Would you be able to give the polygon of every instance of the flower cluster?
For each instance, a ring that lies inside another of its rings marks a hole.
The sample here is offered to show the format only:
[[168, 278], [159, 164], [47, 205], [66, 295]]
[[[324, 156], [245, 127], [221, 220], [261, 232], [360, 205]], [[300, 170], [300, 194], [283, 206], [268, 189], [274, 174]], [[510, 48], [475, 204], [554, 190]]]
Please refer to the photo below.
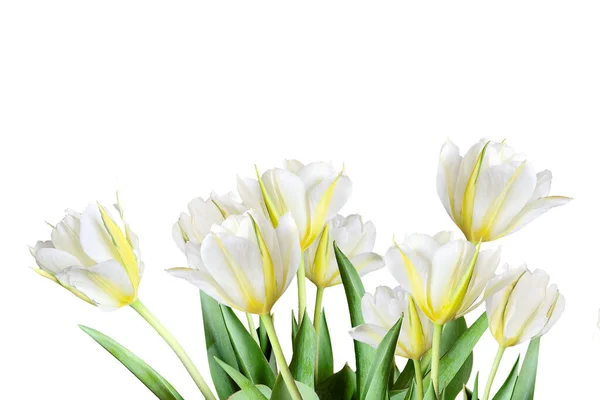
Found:
[[[463, 317], [485, 303], [485, 322], [500, 348], [482, 398], [489, 399], [492, 382], [504, 349], [542, 336], [556, 323], [564, 308], [565, 300], [543, 271], [501, 265], [500, 249], [486, 244], [515, 232], [551, 208], [567, 203], [569, 198], [550, 196], [551, 172], [537, 172], [524, 156], [503, 143], [482, 140], [461, 156], [457, 147], [449, 141], [442, 146], [436, 182], [440, 201], [462, 234], [444, 230], [432, 236], [418, 233], [408, 235], [400, 242], [394, 241], [383, 257], [375, 252], [376, 225], [356, 214], [346, 216], [338, 214], [351, 195], [353, 185], [344, 171], [321, 161], [305, 165], [295, 160], [285, 160], [283, 167], [256, 173], [256, 179], [237, 177], [237, 192], [193, 199], [172, 227], [173, 239], [187, 260], [187, 267], [168, 269], [169, 275], [186, 280], [201, 290], [211, 374], [218, 398], [228, 398], [240, 387], [248, 398], [280, 398], [282, 389], [292, 400], [317, 398], [343, 370], [333, 375], [331, 348], [322, 303], [324, 290], [335, 285], [344, 284], [353, 326], [350, 333], [353, 338], [374, 348], [356, 346], [356, 383], [345, 382], [359, 398], [388, 398], [393, 390], [408, 398], [424, 399], [426, 394], [448, 398], [458, 393], [444, 392], [450, 382], [440, 379], [441, 344], [445, 326], [463, 326], [464, 335], [477, 335], [478, 321], [468, 330]], [[35, 271], [91, 304], [110, 311], [129, 304], [165, 339], [179, 357], [206, 399], [217, 398], [181, 346], [138, 299], [138, 289], [143, 271], [137, 236], [131, 231], [118, 204], [115, 212], [94, 203], [81, 214], [70, 210], [52, 230], [51, 241], [39, 242], [30, 250], [38, 266]], [[272, 321], [272, 308], [296, 277], [298, 285], [298, 318], [294, 326], [294, 358], [289, 365], [283, 354]], [[359, 277], [386, 266], [399, 285], [395, 288], [380, 285], [373, 294], [365, 293]], [[386, 386], [391, 368], [383, 368], [395, 355], [411, 360], [413, 370], [407, 382], [398, 381]], [[160, 399], [166, 391], [178, 399], [178, 393], [151, 369], [137, 375]], [[306, 315], [306, 278], [317, 287], [313, 321]], [[235, 353], [210, 346], [217, 331]], [[231, 308], [247, 314], [247, 332]], [[86, 331], [103, 345], [105, 338], [88, 327]], [[245, 365], [244, 357], [258, 357], [253, 366]], [[252, 314], [260, 316], [260, 326], [257, 332]], [[381, 357], [378, 364], [366, 365], [374, 357]], [[119, 358], [128, 367], [131, 358]], [[421, 372], [431, 369], [425, 380]]]

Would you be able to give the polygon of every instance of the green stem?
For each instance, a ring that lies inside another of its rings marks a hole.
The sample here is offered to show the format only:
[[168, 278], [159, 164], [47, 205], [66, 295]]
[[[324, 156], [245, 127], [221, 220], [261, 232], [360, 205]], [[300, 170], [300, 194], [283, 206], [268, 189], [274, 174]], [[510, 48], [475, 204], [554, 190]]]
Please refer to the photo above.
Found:
[[246, 316], [248, 325], [248, 329], [251, 335], [258, 344], [260, 344], [260, 340], [258, 336], [257, 330], [256, 330], [254, 322], [250, 313], [246, 313]]
[[420, 360], [413, 359], [414, 368], [415, 372], [415, 378], [417, 393], [417, 399], [419, 400], [423, 400], [424, 398], [423, 380], [421, 362]]
[[313, 322], [315, 330], [316, 336], [316, 343], [315, 366], [315, 380], [318, 381], [318, 375], [319, 353], [319, 335], [321, 324], [321, 315], [322, 307], [323, 295], [325, 288], [317, 287]]
[[138, 314], [148, 322], [173, 350], [181, 361], [203, 395], [208, 400], [217, 400], [202, 377], [199, 371], [183, 348], [171, 333], [167, 329], [146, 307], [139, 299], [130, 305]]
[[432, 348], [431, 373], [432, 381], [435, 394], [439, 398], [440, 391], [439, 390], [439, 370], [440, 352], [441, 340], [443, 325], [438, 324], [434, 324], [434, 328]]
[[484, 393], [483, 400], [488, 400], [489, 398], [493, 382], [505, 350], [505, 348], [501, 346], [499, 347], [494, 360], [486, 385]]
[[289, 369], [274, 327], [272, 318], [270, 314], [262, 314], [260, 318], [266, 330], [271, 343], [272, 349], [274, 353], [278, 367], [290, 394], [292, 400], [303, 400], [294, 379]]
[[306, 290], [305, 267], [305, 259], [304, 252], [302, 252], [301, 255], [300, 265], [297, 272], [298, 298], [298, 325], [300, 325], [302, 321], [306, 308]]

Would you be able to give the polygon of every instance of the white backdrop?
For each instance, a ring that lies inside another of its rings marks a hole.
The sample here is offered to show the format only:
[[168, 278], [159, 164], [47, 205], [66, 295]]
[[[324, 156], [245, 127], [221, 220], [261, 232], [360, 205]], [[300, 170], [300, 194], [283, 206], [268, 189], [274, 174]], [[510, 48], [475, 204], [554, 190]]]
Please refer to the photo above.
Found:
[[[188, 400], [201, 397], [171, 350], [130, 308], [104, 314], [27, 269], [35, 264], [26, 247], [50, 236], [46, 222], [57, 223], [66, 207], [80, 209], [97, 199], [110, 205], [118, 188], [129, 221], [140, 238], [146, 269], [140, 296], [182, 342], [208, 379], [198, 294], [190, 284], [167, 276], [163, 269], [185, 264], [171, 237], [171, 225], [191, 198], [234, 188], [236, 174], [252, 175], [254, 162], [263, 170], [287, 158], [331, 161], [344, 167], [354, 183], [354, 194], [343, 213], [359, 212], [378, 227], [377, 251], [385, 252], [393, 236], [418, 231], [429, 233], [454, 228], [437, 197], [435, 183], [438, 151], [444, 140], [451, 137], [463, 150], [482, 137], [501, 140], [526, 153], [539, 169], [550, 168], [554, 174], [553, 194], [573, 196], [576, 201], [550, 212], [520, 232], [488, 246], [502, 245], [504, 261], [546, 269], [567, 298], [567, 311], [542, 342], [537, 399], [575, 398], [596, 386], [600, 345], [595, 322], [600, 305], [598, 249], [598, 147], [600, 92], [600, 7], [593, 1], [500, 2], [494, 5], [472, 2], [402, 4], [378, 2], [303, 2], [292, 5], [283, 2], [25, 1], [0, 2], [0, 145], [2, 274], [0, 278], [2, 398], [121, 399], [152, 399], [150, 392], [76, 326], [82, 322], [115, 338], [159, 370]], [[337, 369], [352, 361], [348, 316], [341, 286], [325, 293]], [[295, 283], [275, 307], [276, 323], [289, 356], [289, 316], [296, 300]], [[488, 333], [476, 348], [475, 368], [487, 376], [496, 345]], [[368, 290], [393, 281], [384, 269], [365, 278]], [[501, 382], [523, 346], [508, 350], [496, 381]], [[308, 284], [311, 307], [315, 288]]]

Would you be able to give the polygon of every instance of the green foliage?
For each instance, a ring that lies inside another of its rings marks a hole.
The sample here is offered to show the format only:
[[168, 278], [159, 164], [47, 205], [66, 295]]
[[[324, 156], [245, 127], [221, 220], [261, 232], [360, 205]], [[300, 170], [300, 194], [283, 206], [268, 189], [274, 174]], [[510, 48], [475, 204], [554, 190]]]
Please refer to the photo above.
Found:
[[496, 394], [493, 398], [493, 400], [510, 400], [512, 397], [515, 385], [517, 380], [518, 374], [519, 357], [518, 357], [505, 381]]
[[326, 319], [325, 310], [321, 314], [321, 325], [319, 334], [318, 355], [318, 361], [315, 380], [318, 383], [323, 381], [333, 374], [334, 364], [332, 347], [331, 342], [328, 325]]
[[346, 363], [343, 368], [339, 371], [318, 384], [316, 388], [316, 392], [321, 400], [353, 400], [357, 396], [356, 389], [356, 374]]
[[538, 359], [540, 342], [540, 338], [538, 337], [531, 340], [528, 347], [515, 387], [512, 398], [514, 400], [529, 400], [533, 399], [537, 372]]

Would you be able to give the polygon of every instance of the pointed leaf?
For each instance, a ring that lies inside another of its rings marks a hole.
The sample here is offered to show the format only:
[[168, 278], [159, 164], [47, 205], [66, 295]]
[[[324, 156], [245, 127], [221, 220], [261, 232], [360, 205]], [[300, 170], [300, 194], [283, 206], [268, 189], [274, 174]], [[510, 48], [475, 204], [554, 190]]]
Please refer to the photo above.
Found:
[[240, 388], [219, 365], [214, 358], [217, 357], [237, 369], [238, 367], [236, 356], [228, 334], [219, 303], [211, 297], [200, 291], [202, 315], [209, 368], [210, 372], [218, 397], [223, 400], [228, 398]]
[[184, 400], [170, 383], [157, 372], [137, 356], [111, 338], [91, 328], [82, 325], [78, 325], [81, 329], [124, 365], [132, 373], [151, 391], [161, 400]]
[[[445, 388], [445, 395], [440, 397], [445, 400], [454, 400], [469, 380], [471, 374], [473, 363], [473, 354], [471, 352], [466, 360], [450, 383]], [[467, 330], [467, 325], [465, 319], [462, 317], [448, 323], [444, 326], [441, 343], [441, 354], [445, 355], [454, 344], [459, 337]]]
[[388, 392], [388, 382], [394, 360], [398, 337], [401, 327], [403, 318], [401, 317], [391, 329], [386, 334], [377, 348], [374, 359], [365, 383], [364, 389], [360, 394], [361, 400], [379, 400], [384, 399]]
[[[289, 393], [281, 375], [278, 375], [275, 385], [274, 385], [271, 397], [272, 400], [292, 400], [292, 399]], [[305, 384], [301, 382], [296, 381], [296, 384], [302, 396], [303, 400], [319, 400], [319, 398], [314, 390]]]
[[[240, 390], [230, 397], [229, 396], [228, 400], [250, 400], [250, 397], [242, 390]], [[271, 389], [264, 385], [256, 385], [256, 387], [267, 399], [271, 398], [271, 393], [272, 393]]]
[[[355, 268], [334, 242], [334, 249], [340, 275], [346, 295], [352, 328], [364, 323], [361, 307], [361, 300], [365, 293], [364, 287], [360, 278]], [[357, 388], [357, 392], [360, 396], [368, 376], [369, 370], [373, 362], [375, 352], [372, 346], [356, 341], [354, 341], [355, 356], [356, 362]]]
[[271, 388], [275, 381], [275, 376], [269, 364], [256, 341], [250, 334], [230, 307], [221, 306], [222, 313], [233, 348], [236, 355], [238, 364], [240, 368], [239, 370], [255, 384], [263, 384]]
[[293, 350], [293, 356], [290, 365], [290, 370], [295, 380], [303, 383], [314, 389], [314, 375], [315, 367], [316, 345], [316, 333], [308, 315], [305, 313], [299, 329], [294, 341]]
[[272, 349], [271, 343], [266, 330], [261, 319], [260, 324], [257, 332], [261, 349], [271, 368], [274, 374], [276, 376], [278, 372], [275, 355]]
[[472, 400], [479, 400], [478, 392], [479, 390], [479, 371], [476, 375], [473, 388], [472, 396]]
[[294, 311], [292, 311], [292, 344], [293, 342], [298, 330], [298, 323], [294, 313]]
[[512, 368], [507, 378], [496, 394], [493, 398], [493, 400], [511, 400], [512, 396], [517, 379], [518, 375], [518, 371], [519, 359], [521, 357], [517, 357], [517, 359]]
[[540, 342], [540, 338], [538, 337], [530, 341], [515, 387], [512, 399], [525, 400], [529, 400], [533, 399], [537, 372], [538, 359]]
[[318, 357], [317, 375], [315, 381], [318, 383], [323, 381], [332, 375], [334, 366], [332, 346], [324, 309], [321, 315], [321, 326], [319, 334]]
[[341, 370], [321, 382], [317, 384], [316, 392], [320, 400], [352, 400], [356, 395], [356, 373], [346, 364]]
[[252, 381], [243, 375], [238, 371], [232, 367], [228, 365], [221, 360], [215, 357], [215, 358], [218, 363], [229, 376], [233, 379], [246, 395], [249, 400], [266, 400], [267, 398], [255, 385]]
[[408, 389], [410, 387], [413, 380], [415, 376], [415, 371], [414, 362], [410, 359], [408, 359], [404, 368], [394, 384], [393, 389], [396, 390]]

